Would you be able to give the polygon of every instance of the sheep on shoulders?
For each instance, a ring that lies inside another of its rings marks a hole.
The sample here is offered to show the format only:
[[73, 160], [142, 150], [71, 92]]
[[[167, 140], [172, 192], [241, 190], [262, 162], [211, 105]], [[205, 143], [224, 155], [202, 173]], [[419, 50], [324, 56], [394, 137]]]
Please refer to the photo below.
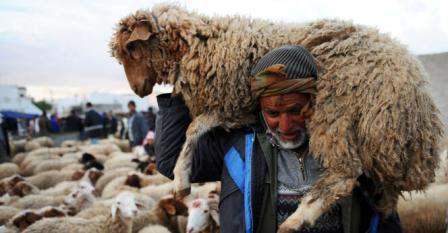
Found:
[[[209, 17], [190, 12], [176, 5], [162, 4], [147, 10], [138, 11], [121, 20], [110, 44], [112, 54], [124, 67], [128, 81], [135, 93], [142, 97], [151, 93], [155, 83], [168, 82], [174, 85], [174, 93], [183, 97], [193, 119], [186, 133], [186, 139], [174, 169], [176, 194], [187, 195], [191, 188], [190, 182], [192, 156], [199, 138], [215, 126], [226, 129], [243, 127], [256, 121], [257, 96], [251, 92], [251, 69], [267, 52], [285, 45], [301, 45], [309, 51], [320, 66], [316, 97], [308, 128], [310, 132], [310, 153], [321, 162], [324, 172], [313, 187], [301, 201], [299, 208], [278, 228], [283, 232], [299, 230], [304, 224], [311, 224], [339, 199], [350, 195], [357, 184], [357, 176], [368, 173], [375, 184], [374, 191], [383, 194], [381, 199], [375, 203], [375, 208], [386, 216], [394, 211], [401, 191], [422, 190], [433, 181], [437, 159], [438, 143], [443, 133], [443, 127], [437, 107], [426, 90], [426, 75], [417, 59], [401, 44], [376, 29], [339, 20], [320, 20], [306, 24], [292, 24], [278, 23], [238, 16], [232, 17]], [[417, 103], [419, 108], [409, 107]]]

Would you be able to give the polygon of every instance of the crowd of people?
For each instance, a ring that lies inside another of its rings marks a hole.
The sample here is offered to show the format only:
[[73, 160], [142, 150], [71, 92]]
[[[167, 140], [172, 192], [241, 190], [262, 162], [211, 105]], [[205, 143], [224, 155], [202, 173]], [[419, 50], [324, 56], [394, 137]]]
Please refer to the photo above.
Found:
[[[135, 101], [128, 101], [128, 114], [115, 114], [111, 111], [101, 113], [95, 109], [94, 105], [90, 102], [86, 103], [85, 107], [84, 116], [81, 115], [79, 110], [72, 109], [67, 117], [59, 117], [56, 113], [49, 116], [45, 110], [40, 116], [24, 121], [22, 119], [2, 118], [0, 130], [0, 156], [9, 154], [8, 143], [8, 134], [19, 135], [21, 131], [25, 131], [27, 137], [47, 136], [51, 134], [78, 132], [80, 140], [90, 140], [94, 143], [98, 140], [111, 136], [122, 139], [128, 139], [131, 147], [139, 146], [143, 146], [149, 155], [155, 153], [152, 145], [154, 140], [155, 122], [156, 117], [153, 108], [149, 107], [147, 112], [137, 112]], [[0, 157], [0, 164], [2, 159]]]

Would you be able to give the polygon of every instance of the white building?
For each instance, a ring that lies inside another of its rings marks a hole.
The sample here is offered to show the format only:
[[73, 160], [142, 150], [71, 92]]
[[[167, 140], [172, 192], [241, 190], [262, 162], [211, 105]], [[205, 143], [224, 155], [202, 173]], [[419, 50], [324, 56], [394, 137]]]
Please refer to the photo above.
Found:
[[34, 105], [31, 100], [27, 95], [25, 87], [21, 87], [14, 85], [0, 85], [0, 111], [7, 111], [19, 113], [32, 114], [37, 115], [41, 115], [41, 110]]

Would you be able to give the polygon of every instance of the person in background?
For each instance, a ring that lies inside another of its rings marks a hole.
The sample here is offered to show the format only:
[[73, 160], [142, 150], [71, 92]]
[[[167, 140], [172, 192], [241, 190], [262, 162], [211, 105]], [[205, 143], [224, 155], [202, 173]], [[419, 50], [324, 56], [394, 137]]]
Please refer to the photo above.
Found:
[[54, 113], [53, 115], [52, 113], [50, 120], [51, 128], [51, 132], [56, 133], [60, 132], [60, 128], [58, 120], [58, 117], [56, 113]]
[[32, 137], [36, 136], [36, 132], [37, 133], [35, 130], [36, 128], [37, 120], [35, 116], [34, 118], [30, 119], [28, 125], [28, 135]]
[[86, 105], [86, 114], [84, 122], [84, 133], [86, 138], [91, 139], [94, 144], [97, 140], [102, 137], [103, 133], [103, 121], [102, 117], [97, 111], [93, 109], [93, 107], [92, 103], [88, 102]]
[[40, 131], [40, 136], [43, 136], [48, 134], [49, 128], [49, 119], [47, 118], [47, 114], [45, 110], [44, 111], [43, 109], [42, 114], [38, 119], [38, 123]]
[[108, 134], [115, 135], [116, 131], [117, 133], [118, 123], [117, 119], [114, 115], [112, 111], [110, 111], [107, 113], [108, 123], [109, 121], [108, 128]]
[[150, 130], [149, 130], [143, 142], [143, 146], [147, 154], [152, 157], [153, 156], [155, 155], [154, 147], [154, 143], [155, 135], [154, 131]]
[[144, 139], [148, 131], [148, 125], [146, 120], [142, 114], [137, 112], [136, 109], [136, 105], [134, 101], [129, 101], [128, 106], [129, 112], [128, 133], [129, 138], [131, 145], [131, 147], [142, 145]]
[[8, 137], [7, 128], [4, 121], [3, 120], [3, 116], [0, 112], [0, 163], [2, 163], [10, 161], [10, 150]]
[[66, 121], [65, 119], [66, 125], [66, 131], [71, 132], [82, 132], [84, 127], [83, 128], [83, 124], [82, 120], [77, 114], [75, 110], [71, 110], [70, 115], [66, 117]]
[[102, 115], [103, 123], [103, 138], [107, 138], [109, 132], [110, 126], [110, 121], [106, 112], [104, 112], [100, 115]]

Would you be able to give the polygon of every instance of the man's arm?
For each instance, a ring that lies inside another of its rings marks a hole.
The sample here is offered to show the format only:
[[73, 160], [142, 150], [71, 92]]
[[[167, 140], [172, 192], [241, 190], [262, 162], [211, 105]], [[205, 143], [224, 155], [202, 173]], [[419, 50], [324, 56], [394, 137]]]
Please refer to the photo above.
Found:
[[[191, 121], [188, 110], [181, 97], [171, 97], [167, 94], [157, 96], [159, 107], [159, 111], [157, 114], [156, 123], [155, 150], [157, 167], [160, 173], [172, 179], [174, 178], [173, 171], [180, 152], [185, 141], [185, 133]], [[200, 182], [215, 181], [220, 179], [222, 171], [223, 157], [231, 145], [231, 137], [228, 132], [217, 128], [203, 135], [198, 141], [196, 149], [193, 155], [191, 182]]]

